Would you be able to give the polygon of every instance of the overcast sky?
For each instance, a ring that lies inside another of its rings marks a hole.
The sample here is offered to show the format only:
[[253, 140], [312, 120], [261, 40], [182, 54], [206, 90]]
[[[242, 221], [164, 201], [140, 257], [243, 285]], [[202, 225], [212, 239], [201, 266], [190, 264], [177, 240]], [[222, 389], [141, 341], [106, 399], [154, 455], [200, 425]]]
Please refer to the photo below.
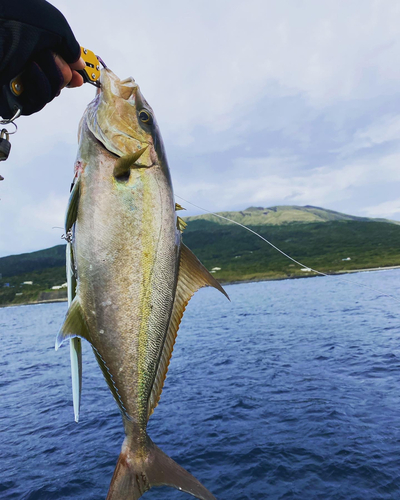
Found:
[[[396, 0], [334, 0], [212, 0], [112, 0], [52, 0], [69, 20], [79, 42], [99, 54], [121, 79], [133, 75], [155, 112], [166, 145], [175, 193], [211, 211], [244, 209], [249, 206], [314, 205], [355, 215], [400, 219], [400, 3]], [[77, 147], [76, 132], [81, 115], [94, 94], [92, 85], [77, 89], [67, 89], [39, 114], [18, 119], [19, 132], [12, 137], [12, 152], [9, 160], [0, 164], [0, 172], [6, 179], [0, 183], [0, 256], [45, 248], [61, 243], [62, 228]], [[201, 212], [187, 206], [189, 215]]]

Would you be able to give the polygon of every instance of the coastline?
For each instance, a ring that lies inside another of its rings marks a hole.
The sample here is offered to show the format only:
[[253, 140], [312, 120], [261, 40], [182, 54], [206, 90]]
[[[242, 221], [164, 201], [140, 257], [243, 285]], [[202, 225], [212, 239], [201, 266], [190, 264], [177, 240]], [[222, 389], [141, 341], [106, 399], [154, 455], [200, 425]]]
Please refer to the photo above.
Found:
[[38, 301], [23, 302], [19, 303], [9, 304], [0, 304], [0, 308], [14, 307], [30, 305], [36, 305], [53, 303], [60, 302], [66, 302], [69, 300], [66, 298], [63, 298], [59, 299], [54, 299]]
[[317, 277], [332, 276], [336, 276], [346, 274], [369, 272], [385, 271], [390, 270], [400, 269], [400, 264], [395, 266], [379, 267], [369, 268], [365, 268], [349, 270], [343, 270], [326, 273], [322, 275], [312, 271], [308, 272], [303, 275], [299, 275], [276, 277], [263, 277], [251, 279], [239, 280], [230, 281], [218, 280], [222, 285], [228, 285], [246, 283], [250, 283], [264, 281], [278, 281], [296, 279], [312, 278]]
[[[218, 281], [223, 285], [232, 285], [248, 283], [253, 283], [265, 281], [278, 281], [296, 279], [312, 278], [322, 276], [314, 272], [310, 271], [302, 275], [267, 277], [255, 277], [251, 279], [235, 280], [226, 281], [222, 279]], [[327, 276], [333, 276], [356, 273], [367, 272], [373, 272], [400, 269], [400, 264], [395, 266], [379, 267], [348, 270], [342, 270], [324, 274]], [[64, 302], [68, 301], [67, 297], [63, 298], [57, 298], [45, 300], [34, 301], [19, 303], [0, 305], [0, 308], [14, 307], [30, 305], [37, 305], [55, 303]]]

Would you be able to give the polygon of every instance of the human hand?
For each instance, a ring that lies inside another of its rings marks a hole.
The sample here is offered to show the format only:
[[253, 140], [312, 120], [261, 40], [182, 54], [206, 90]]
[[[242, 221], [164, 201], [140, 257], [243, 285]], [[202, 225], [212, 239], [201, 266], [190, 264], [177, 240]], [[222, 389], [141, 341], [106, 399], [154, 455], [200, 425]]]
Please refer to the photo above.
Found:
[[[40, 111], [43, 107], [60, 94], [62, 89], [66, 87], [72, 88], [81, 86], [84, 82], [82, 77], [77, 70], [83, 69], [86, 65], [82, 58], [79, 58], [77, 62], [68, 64], [59, 54], [53, 53], [51, 50], [47, 49], [35, 55], [33, 60], [26, 66], [18, 78], [23, 90], [20, 95], [16, 96], [12, 95], [8, 89], [7, 96], [8, 94], [7, 104], [10, 111], [2, 112], [1, 116], [8, 118], [7, 113], [13, 115], [16, 108], [21, 109], [23, 115], [29, 115]], [[1, 106], [2, 103], [0, 99], [0, 110]]]
[[83, 78], [78, 72], [78, 70], [83, 70], [86, 65], [82, 57], [75, 63], [70, 64], [66, 63], [64, 59], [60, 55], [54, 54], [55, 63], [62, 74], [63, 78], [63, 83], [61, 88], [67, 87], [70, 88], [74, 88], [82, 86], [84, 82]]
[[[85, 67], [85, 63], [80, 58], [80, 47], [63, 15], [54, 7], [44, 0], [13, 0], [0, 3], [0, 115], [4, 118], [11, 118], [19, 107], [23, 115], [29, 115], [40, 110], [55, 97], [59, 95], [62, 88], [66, 86], [77, 87], [83, 84], [83, 79], [76, 71]], [[10, 82], [18, 76], [23, 86], [23, 93], [17, 97], [10, 91]]]

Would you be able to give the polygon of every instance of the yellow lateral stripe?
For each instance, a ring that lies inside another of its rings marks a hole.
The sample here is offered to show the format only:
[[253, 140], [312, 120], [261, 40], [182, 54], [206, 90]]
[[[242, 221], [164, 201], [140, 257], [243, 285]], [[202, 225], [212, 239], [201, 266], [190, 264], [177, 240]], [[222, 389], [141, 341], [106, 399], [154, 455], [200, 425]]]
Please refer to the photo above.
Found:
[[182, 317], [189, 301], [195, 292], [202, 287], [207, 286], [212, 286], [220, 291], [229, 299], [226, 293], [222, 287], [208, 271], [204, 267], [191, 251], [183, 244], [181, 244], [181, 250], [179, 267], [178, 280], [173, 309], [163, 350], [148, 405], [148, 418], [150, 417], [158, 403], [160, 398], [167, 373], [175, 342]]
[[151, 298], [152, 292], [151, 279], [155, 250], [154, 241], [152, 237], [154, 224], [152, 212], [147, 208], [152, 206], [152, 192], [151, 185], [146, 185], [152, 182], [144, 170], [141, 174], [142, 189], [143, 197], [141, 203], [143, 209], [142, 226], [141, 251], [142, 259], [141, 268], [143, 271], [142, 286], [140, 292], [140, 310], [142, 319], [140, 325], [139, 337], [138, 376], [139, 417], [144, 428], [146, 423], [146, 417], [150, 384], [149, 377], [153, 376], [148, 371], [148, 339], [149, 321], [151, 310]]

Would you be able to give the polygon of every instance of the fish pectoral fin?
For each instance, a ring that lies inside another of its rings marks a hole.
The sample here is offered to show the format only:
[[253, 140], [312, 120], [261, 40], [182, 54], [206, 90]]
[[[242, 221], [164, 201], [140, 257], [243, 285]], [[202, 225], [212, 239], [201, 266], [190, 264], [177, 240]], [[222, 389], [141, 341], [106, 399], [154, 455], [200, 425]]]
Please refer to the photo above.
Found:
[[180, 323], [187, 305], [194, 293], [201, 288], [205, 286], [211, 286], [217, 289], [229, 299], [228, 295], [219, 283], [207, 270], [190, 250], [182, 243], [181, 249], [178, 278], [173, 307], [163, 349], [157, 371], [148, 403], [148, 418], [151, 416], [160, 399], [167, 372]]
[[65, 229], [67, 233], [70, 231], [77, 218], [78, 210], [80, 195], [80, 176], [75, 183], [71, 192], [67, 208], [66, 216], [65, 221]]
[[136, 165], [136, 163], [147, 149], [149, 147], [145, 145], [145, 147], [132, 154], [126, 155], [119, 158], [116, 163], [114, 169], [113, 174], [116, 180], [128, 180], [130, 173], [131, 168], [147, 168], [143, 165]]
[[90, 338], [88, 329], [84, 313], [80, 304], [78, 296], [76, 296], [72, 302], [66, 315], [65, 321], [58, 334], [56, 340], [55, 348], [58, 349], [66, 339], [77, 337], [84, 338], [90, 342]]
[[137, 450], [137, 446], [130, 448], [126, 439], [122, 448], [110, 486], [106, 500], [137, 500], [147, 491], [154, 486], [169, 486], [188, 493], [200, 500], [216, 500], [215, 496], [210, 493], [195, 477], [179, 465], [159, 448], [147, 437], [147, 447], [143, 450]]

